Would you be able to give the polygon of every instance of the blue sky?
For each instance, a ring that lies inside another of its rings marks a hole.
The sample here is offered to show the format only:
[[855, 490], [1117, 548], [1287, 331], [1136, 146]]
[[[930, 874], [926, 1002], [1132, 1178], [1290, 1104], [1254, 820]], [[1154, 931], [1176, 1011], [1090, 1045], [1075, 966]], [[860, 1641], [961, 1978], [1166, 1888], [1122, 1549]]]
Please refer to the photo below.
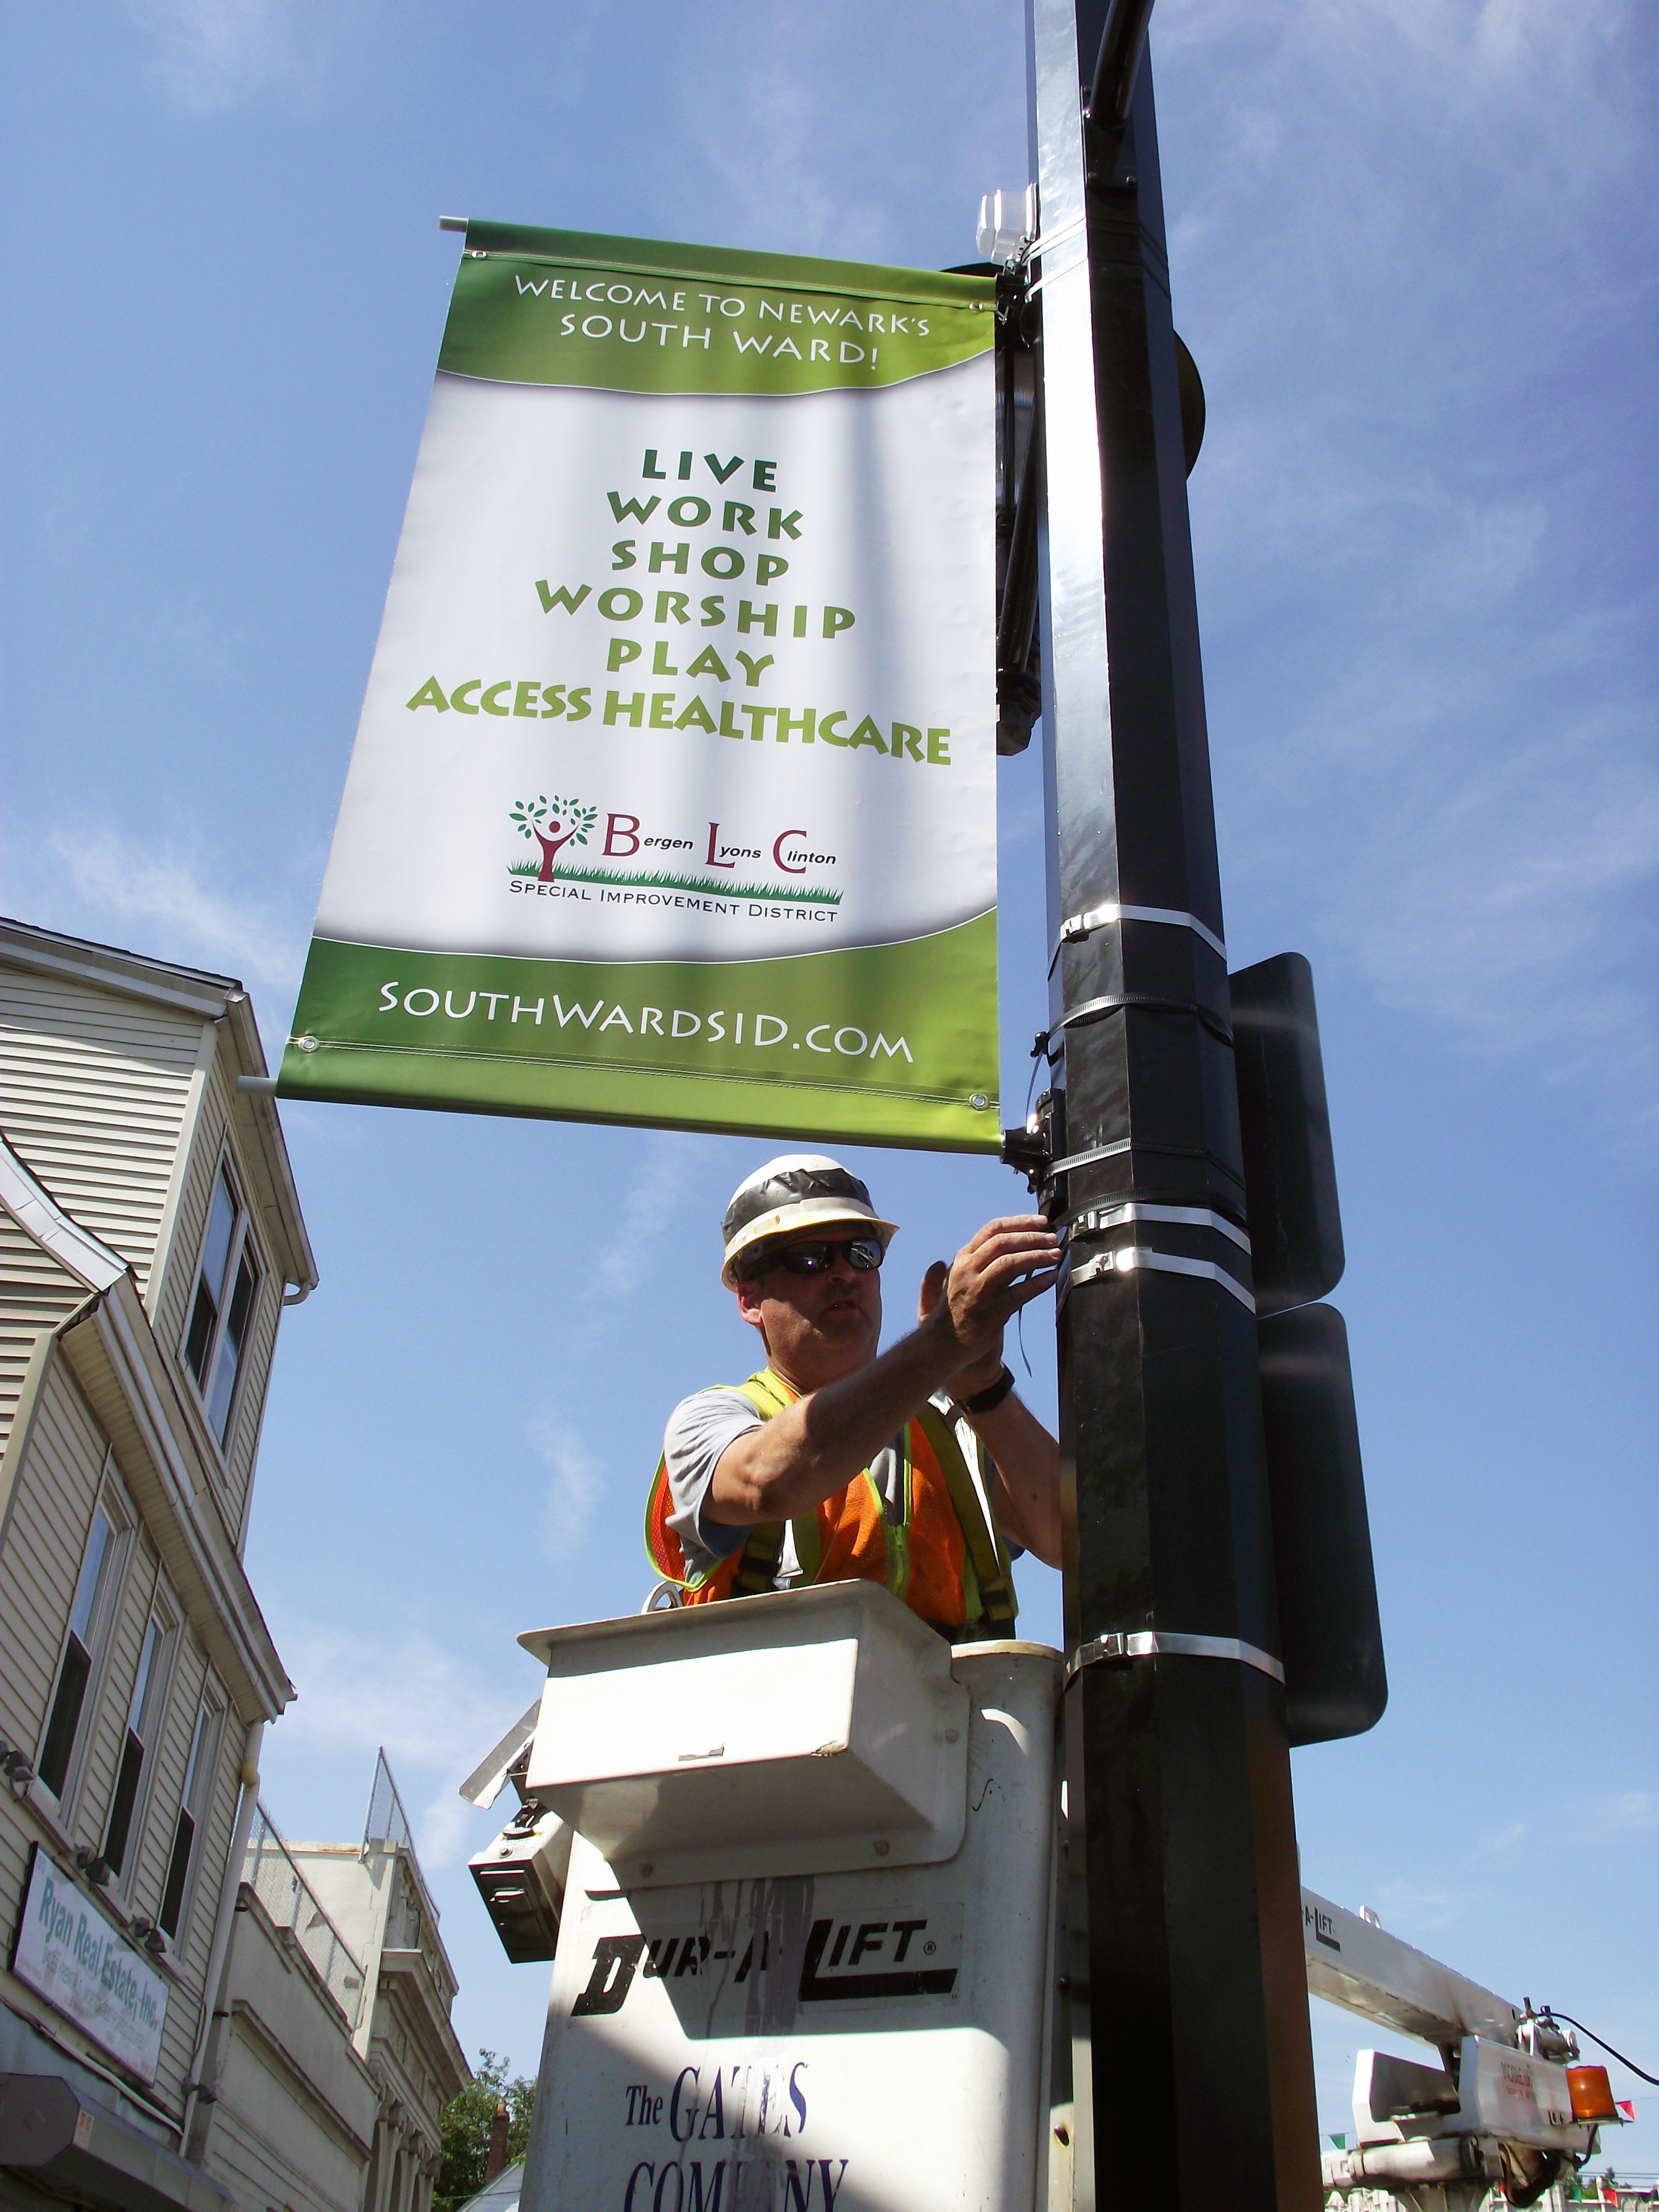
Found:
[[[1206, 381], [1210, 429], [1191, 491], [1229, 944], [1236, 964], [1299, 948], [1318, 984], [1350, 1265], [1345, 1282], [1393, 1694], [1374, 1734], [1296, 1758], [1304, 1878], [1508, 1995], [1555, 2002], [1658, 2070], [1652, 1217], [1656, 1164], [1654, 606], [1655, 29], [1635, 0], [1163, 0], [1153, 28], [1176, 318]], [[440, 212], [939, 266], [969, 258], [979, 193], [1025, 181], [1022, 23], [1013, 0], [629, 9], [351, 0], [9, 0], [3, 201], [14, 241], [3, 416], [4, 907], [33, 921], [243, 975], [272, 1043], [284, 1035], [374, 636], [457, 253]], [[324, 1285], [283, 1329], [248, 1558], [301, 1700], [269, 1738], [264, 1796], [291, 1835], [355, 1833], [382, 1741], [410, 1803], [460, 1978], [459, 2033], [534, 2069], [544, 1978], [504, 1965], [464, 1871], [494, 1824], [459, 1804], [453, 1785], [535, 1689], [519, 1629], [633, 1608], [644, 1590], [638, 1516], [666, 1408], [688, 1388], [745, 1372], [746, 1346], [715, 1279], [717, 1219], [754, 1144], [462, 1117], [289, 1106], [283, 1114]], [[1040, 793], [1030, 757], [1002, 771], [1004, 1091], [1022, 1099], [1042, 994]], [[888, 1274], [897, 1321], [917, 1275], [1020, 1188], [985, 1161], [859, 1156], [903, 1228]], [[1362, 2024], [1316, 2007], [1322, 2125], [1342, 2129]], [[1607, 2154], [1624, 2170], [1659, 2168], [1659, 2101]], [[1051, 1400], [1051, 1333], [1041, 1308], [1024, 1330], [1036, 1403]], [[1058, 1638], [1056, 1579], [1026, 1574], [1027, 1632]]]

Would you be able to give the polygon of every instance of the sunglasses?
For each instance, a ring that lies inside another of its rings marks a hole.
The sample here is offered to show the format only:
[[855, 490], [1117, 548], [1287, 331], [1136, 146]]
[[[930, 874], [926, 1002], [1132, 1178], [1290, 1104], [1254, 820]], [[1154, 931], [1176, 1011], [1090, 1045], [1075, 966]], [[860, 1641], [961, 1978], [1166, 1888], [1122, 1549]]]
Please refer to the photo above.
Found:
[[842, 1255], [856, 1272], [868, 1272], [880, 1269], [885, 1254], [878, 1237], [811, 1240], [795, 1243], [759, 1261], [755, 1272], [759, 1274], [775, 1265], [797, 1276], [810, 1277], [827, 1273]]

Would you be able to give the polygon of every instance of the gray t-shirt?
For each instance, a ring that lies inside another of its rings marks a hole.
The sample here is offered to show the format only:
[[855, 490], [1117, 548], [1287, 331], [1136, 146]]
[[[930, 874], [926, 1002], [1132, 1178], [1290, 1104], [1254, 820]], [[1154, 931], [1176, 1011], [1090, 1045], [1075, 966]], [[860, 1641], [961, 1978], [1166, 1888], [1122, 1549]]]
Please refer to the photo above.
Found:
[[[763, 1418], [748, 1400], [732, 1388], [714, 1387], [693, 1395], [676, 1407], [665, 1429], [664, 1451], [672, 1508], [667, 1521], [680, 1544], [691, 1575], [704, 1575], [742, 1548], [750, 1531], [745, 1527], [726, 1525], [708, 1519], [704, 1509], [716, 1465], [726, 1448], [740, 1436], [763, 1425]], [[875, 1456], [870, 1469], [889, 1519], [896, 1522], [902, 1515], [902, 1440], [898, 1439]], [[988, 1486], [990, 1472], [968, 1422], [956, 1419], [957, 1436], [989, 1521]], [[786, 1526], [784, 1548], [775, 1584], [787, 1589], [801, 1577], [791, 1529]], [[937, 1394], [932, 1402], [951, 1419], [957, 1410], [947, 1395]]]

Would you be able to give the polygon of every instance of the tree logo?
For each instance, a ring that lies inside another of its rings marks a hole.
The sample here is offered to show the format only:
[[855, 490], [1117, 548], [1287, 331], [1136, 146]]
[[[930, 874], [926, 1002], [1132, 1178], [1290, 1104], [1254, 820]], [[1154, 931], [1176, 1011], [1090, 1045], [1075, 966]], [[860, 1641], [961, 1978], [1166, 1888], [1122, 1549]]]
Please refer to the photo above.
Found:
[[585, 806], [579, 799], [539, 795], [534, 799], [520, 799], [512, 807], [509, 817], [526, 841], [533, 840], [541, 848], [541, 864], [536, 880], [548, 884], [555, 879], [555, 857], [567, 843], [584, 844], [597, 819], [597, 807]]

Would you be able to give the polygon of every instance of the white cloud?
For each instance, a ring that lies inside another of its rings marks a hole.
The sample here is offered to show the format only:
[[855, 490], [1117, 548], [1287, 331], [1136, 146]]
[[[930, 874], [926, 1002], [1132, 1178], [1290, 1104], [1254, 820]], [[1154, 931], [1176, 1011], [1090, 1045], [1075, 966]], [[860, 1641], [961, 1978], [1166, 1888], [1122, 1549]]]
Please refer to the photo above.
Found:
[[1604, 1841], [1644, 1832], [1659, 1826], [1659, 1790], [1631, 1789], [1592, 1799], [1574, 1808], [1577, 1818], [1565, 1824], [1575, 1835]]
[[1643, 419], [1622, 356], [1638, 338], [1626, 234], [1651, 223], [1643, 100], [1633, 88], [1637, 18], [1626, 0], [1168, 0], [1152, 30], [1162, 74], [1176, 293], [1210, 391], [1211, 432], [1193, 490], [1231, 925], [1324, 934], [1386, 1006], [1436, 1024], [1471, 1051], [1526, 1062], [1528, 1081], [1577, 1085], [1615, 1147], [1649, 1140], [1659, 1090], [1650, 941], [1640, 902], [1659, 862], [1659, 780], [1651, 758], [1648, 569], [1619, 446]]
[[[171, 846], [150, 844], [107, 828], [71, 836], [61, 832], [48, 842], [52, 870], [40, 870], [30, 917], [82, 936], [138, 928], [149, 937], [132, 948], [155, 957], [234, 974], [248, 983], [263, 986], [278, 1000], [293, 999], [306, 939], [301, 929], [284, 926], [275, 911], [258, 900], [209, 887], [206, 867]], [[59, 885], [66, 881], [73, 893], [72, 912], [65, 912]], [[26, 880], [32, 875], [27, 854], [17, 855], [19, 872]]]
[[[744, 118], [741, 130], [732, 129], [732, 116], [703, 110], [700, 151], [748, 227], [771, 226], [780, 205], [788, 208], [790, 232], [802, 251], [834, 252], [842, 245], [849, 226], [860, 228], [868, 211], [841, 202], [826, 186], [820, 167], [809, 151], [834, 94], [811, 62], [812, 28], [809, 21], [781, 15], [757, 31], [758, 52], [751, 53], [726, 101]], [[722, 77], [729, 74], [729, 58], [722, 54], [716, 68]]]
[[301, 1695], [280, 1723], [287, 1738], [304, 1737], [334, 1748], [385, 1749], [394, 1768], [454, 1765], [456, 1786], [514, 1716], [501, 1710], [507, 1704], [451, 1650], [418, 1632], [409, 1632], [389, 1646], [385, 1638], [303, 1625], [284, 1631], [286, 1662]]
[[1477, 1855], [1512, 1857], [1522, 1846], [1553, 1862], [1562, 1854], [1589, 1844], [1609, 1844], [1642, 1835], [1659, 1826], [1659, 1792], [1650, 1789], [1629, 1788], [1568, 1801], [1509, 1821], [1476, 1838]]
[[[470, 1855], [477, 1823], [474, 1813], [453, 1788], [441, 1785], [432, 1798], [410, 1815], [416, 1830], [416, 1851], [424, 1868], [447, 1867]], [[509, 1796], [508, 1806], [517, 1802]]]
[[462, 1853], [473, 1818], [458, 1793], [459, 1784], [501, 1736], [526, 1701], [522, 1681], [489, 1676], [417, 1631], [394, 1639], [302, 1624], [283, 1630], [285, 1662], [300, 1694], [279, 1722], [285, 1751], [299, 1744], [362, 1754], [368, 1762], [382, 1747], [409, 1802], [419, 1854], [428, 1867], [447, 1864]]
[[605, 1474], [600, 1463], [589, 1453], [563, 1413], [549, 1412], [538, 1416], [527, 1427], [529, 1440], [552, 1474], [538, 1523], [539, 1539], [544, 1553], [556, 1565], [567, 1566], [587, 1528], [602, 1492]]
[[644, 1139], [636, 1149], [637, 1165], [630, 1162], [628, 1186], [610, 1242], [600, 1251], [594, 1271], [599, 1290], [610, 1297], [627, 1297], [661, 1266], [677, 1206], [694, 1169], [686, 1139], [659, 1132]]
[[187, 112], [205, 115], [234, 111], [270, 92], [305, 104], [315, 100], [341, 38], [364, 11], [364, 0], [122, 0], [127, 15], [153, 45], [150, 75], [167, 100]]
[[[693, 13], [682, 67], [681, 118], [702, 166], [720, 189], [695, 234], [795, 252], [886, 261], [915, 258], [915, 218], [938, 195], [940, 166], [1008, 131], [1023, 105], [1020, 12], [1000, 0], [957, 0], [944, 43], [924, 20], [874, 0], [842, 0], [834, 8], [804, 9], [789, 0], [730, 0], [719, 12]], [[952, 122], [943, 144], [926, 120], [895, 118], [890, 86], [915, 70], [916, 42], [928, 41], [928, 97]], [[971, 170], [961, 184], [955, 224], [944, 235], [960, 241], [954, 258], [969, 258], [979, 193], [999, 179]]]
[[179, 105], [195, 112], [218, 112], [238, 106], [251, 94], [286, 76], [293, 66], [293, 0], [125, 0], [127, 14], [155, 46], [150, 70], [165, 92]]
[[1385, 1003], [1432, 1012], [1491, 1043], [1536, 1043], [1547, 1022], [1555, 1050], [1599, 1039], [1630, 1018], [1620, 991], [1598, 971], [1608, 902], [1659, 869], [1659, 774], [1589, 731], [1537, 739], [1512, 753], [1467, 763], [1438, 790], [1431, 773], [1407, 776], [1406, 802], [1375, 824], [1346, 924], [1355, 935], [1361, 963]]
[[1384, 1929], [1418, 1946], [1425, 1942], [1432, 1935], [1459, 1924], [1468, 1909], [1468, 1894], [1443, 1888], [1431, 1888], [1393, 1879], [1379, 1886], [1377, 1913]]

